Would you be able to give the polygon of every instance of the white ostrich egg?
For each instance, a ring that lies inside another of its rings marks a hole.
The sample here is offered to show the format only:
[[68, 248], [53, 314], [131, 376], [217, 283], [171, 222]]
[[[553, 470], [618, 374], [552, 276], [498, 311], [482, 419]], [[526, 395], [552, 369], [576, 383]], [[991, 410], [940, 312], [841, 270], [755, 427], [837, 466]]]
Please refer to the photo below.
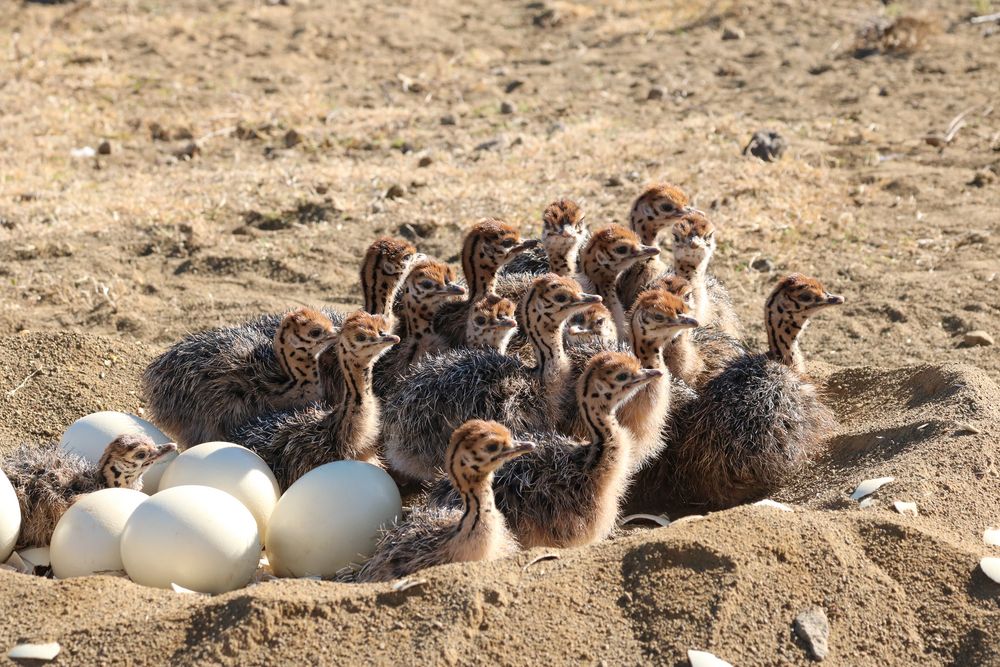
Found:
[[149, 498], [136, 509], [126, 523], [121, 539], [121, 555], [125, 571], [137, 584], [170, 590], [173, 584], [198, 592], [216, 594], [244, 587], [254, 574], [260, 560], [261, 546], [255, 518], [243, 504], [225, 492], [207, 486], [189, 485], [167, 489]]
[[381, 530], [390, 528], [401, 516], [401, 497], [395, 482], [384, 470], [367, 463], [356, 461], [337, 461], [313, 469], [298, 480], [281, 496], [272, 514], [266, 538], [267, 554], [271, 566], [276, 576], [293, 577], [315, 576], [330, 577], [351, 563], [362, 563], [372, 554]]
[[9, 480], [0, 469], [0, 563], [6, 562], [13, 551], [20, 533], [21, 523], [21, 516], [19, 504], [16, 494]]
[[201, 485], [213, 487], [230, 494], [245, 505], [254, 516], [261, 536], [265, 535], [268, 521], [281, 492], [275, 477], [267, 465], [257, 454], [242, 446], [226, 442], [207, 442], [186, 450], [173, 460], [160, 479], [159, 490], [185, 485]]
[[[123, 434], [148, 435], [156, 445], [168, 444], [172, 440], [149, 422], [136, 416], [119, 412], [105, 411], [88, 415], [77, 420], [65, 431], [60, 441], [60, 445], [64, 450], [73, 452], [93, 463], [98, 463], [106, 448], [114, 439]], [[142, 475], [143, 492], [151, 495], [156, 492], [161, 477], [167, 466], [176, 454], [170, 454], [155, 464]]]
[[61, 517], [54, 530], [50, 545], [50, 562], [56, 578], [69, 578], [123, 570], [120, 545], [121, 536], [127, 521], [140, 504], [149, 499], [148, 495], [135, 490], [120, 488], [107, 488], [85, 495], [74, 503]]

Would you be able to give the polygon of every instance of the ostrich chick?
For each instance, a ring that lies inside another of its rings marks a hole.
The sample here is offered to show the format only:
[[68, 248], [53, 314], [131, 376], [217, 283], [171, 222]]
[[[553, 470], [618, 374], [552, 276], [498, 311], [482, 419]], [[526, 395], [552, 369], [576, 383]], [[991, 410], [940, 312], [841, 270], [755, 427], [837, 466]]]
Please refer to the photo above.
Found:
[[[254, 419], [236, 431], [234, 441], [256, 452], [271, 468], [282, 490], [286, 489], [305, 473], [323, 464], [337, 460], [360, 460], [378, 464], [376, 442], [379, 430], [379, 404], [371, 388], [371, 370], [378, 357], [399, 341], [399, 337], [390, 333], [388, 323], [384, 317], [358, 311], [348, 316], [336, 342], [321, 353], [318, 358], [321, 383], [329, 376], [331, 366], [336, 366], [345, 384], [338, 404], [324, 403], [275, 413]], [[334, 392], [324, 388], [325, 396]]]
[[566, 328], [564, 339], [567, 346], [586, 345], [592, 344], [597, 345], [613, 346], [617, 340], [617, 331], [615, 330], [613, 317], [608, 309], [602, 304], [594, 304], [571, 317]]
[[[695, 210], [689, 206], [689, 198], [677, 187], [666, 182], [650, 186], [633, 203], [629, 215], [629, 227], [637, 234], [641, 242], [648, 246], [658, 246], [658, 236], [662, 231], [687, 214]], [[640, 292], [650, 287], [649, 283], [665, 271], [667, 267], [657, 255], [639, 260], [627, 269], [620, 279], [619, 294], [626, 309], [631, 307]]]
[[[500, 469], [493, 480], [496, 505], [507, 520], [509, 528], [524, 548], [541, 546], [570, 547], [590, 544], [608, 537], [615, 524], [621, 499], [629, 487], [634, 442], [628, 430], [619, 424], [615, 416], [618, 407], [644, 386], [662, 375], [661, 370], [642, 368], [634, 357], [625, 353], [603, 352], [593, 358], [578, 381], [577, 399], [589, 431], [589, 442], [584, 443], [553, 433], [531, 434], [537, 446], [530, 452]], [[454, 507], [460, 505], [460, 499], [445, 480], [440, 480], [430, 489], [430, 504]]]
[[723, 284], [708, 273], [708, 268], [716, 248], [715, 226], [701, 211], [692, 211], [674, 223], [672, 230], [672, 245], [674, 264], [672, 272], [688, 280], [694, 292], [695, 316], [705, 326], [711, 326], [728, 335], [738, 338], [743, 335], [742, 328], [733, 308], [731, 297]]
[[556, 422], [562, 385], [570, 368], [562, 343], [564, 323], [574, 313], [600, 300], [599, 296], [584, 293], [573, 279], [548, 274], [537, 279], [519, 305], [519, 316], [535, 355], [535, 366], [529, 366], [517, 358], [502, 354], [495, 350], [461, 349], [427, 357], [402, 382], [398, 391], [386, 399], [383, 428], [386, 455], [394, 469], [418, 480], [434, 480], [444, 462], [448, 434], [469, 419], [497, 420], [515, 432], [531, 431]]
[[[629, 343], [595, 344], [567, 349], [577, 378], [583, 372], [589, 359], [603, 350], [630, 351], [644, 367], [660, 370], [662, 375], [647, 384], [618, 409], [618, 419], [630, 432], [634, 440], [632, 463], [635, 468], [641, 467], [654, 458], [663, 447], [662, 430], [671, 409], [671, 392], [672, 378], [662, 353], [677, 337], [698, 326], [698, 322], [689, 315], [689, 308], [680, 298], [661, 290], [647, 290], [640, 294], [628, 316], [629, 326]], [[578, 410], [576, 396], [571, 391], [565, 391], [563, 402], [565, 406], [560, 431], [582, 438], [588, 435], [585, 414]]]
[[508, 531], [504, 518], [495, 506], [492, 484], [495, 471], [507, 462], [531, 451], [534, 443], [513, 440], [508, 429], [495, 422], [470, 420], [454, 431], [451, 437], [445, 461], [449, 481], [461, 500], [461, 508], [421, 507], [412, 510], [406, 520], [382, 536], [371, 559], [359, 570], [355, 580], [365, 582], [386, 581], [408, 575], [430, 566], [459, 562], [492, 560], [514, 553], [518, 546]]
[[587, 231], [584, 222], [585, 215], [576, 203], [567, 199], [560, 199], [549, 204], [543, 211], [541, 245], [521, 254], [502, 267], [497, 292], [508, 298], [516, 299], [520, 297], [534, 278], [547, 273], [554, 273], [561, 276], [572, 277], [578, 272], [577, 262], [578, 254], [587, 237]]
[[[237, 325], [196, 332], [189, 335], [152, 361], [142, 375], [141, 390], [151, 420], [177, 440], [180, 447], [185, 448], [209, 441], [231, 439], [232, 430], [253, 418], [277, 410], [306, 405], [318, 399], [314, 384], [306, 383], [291, 393], [285, 392], [289, 378], [274, 345], [285, 318], [279, 314], [265, 314]], [[391, 312], [398, 287], [415, 260], [420, 257], [409, 243], [384, 237], [370, 245], [361, 269], [361, 288], [366, 308], [379, 312]], [[322, 321], [322, 328], [340, 328], [344, 314], [323, 308], [322, 313], [331, 324]]]
[[[230, 439], [236, 428], [258, 415], [317, 400], [320, 395], [315, 356], [336, 338], [335, 326], [325, 315], [312, 309], [301, 308], [286, 314], [282, 319], [268, 348], [257, 345], [252, 334], [234, 327], [224, 335], [215, 330], [192, 334], [152, 362], [143, 375], [144, 394], [149, 398], [148, 408], [154, 422], [176, 438], [183, 448], [204, 442]], [[199, 363], [211, 357], [213, 363], [206, 365]]]
[[157, 446], [145, 435], [121, 435], [109, 444], [96, 465], [73, 453], [65, 451], [56, 442], [40, 446], [21, 445], [0, 462], [0, 467], [10, 480], [18, 499], [22, 518], [21, 532], [16, 549], [47, 546], [58, 521], [70, 506], [82, 495], [105, 488], [125, 488], [141, 490], [143, 473], [169, 453], [177, 451], [174, 443]]
[[434, 320], [434, 329], [452, 348], [464, 345], [468, 314], [474, 304], [488, 294], [495, 293], [496, 274], [502, 266], [520, 254], [538, 245], [538, 240], [521, 241], [519, 233], [515, 227], [501, 220], [490, 218], [480, 221], [471, 228], [465, 238], [462, 251], [462, 269], [468, 288], [468, 298], [440, 308]]
[[[443, 308], [465, 295], [465, 288], [455, 283], [454, 270], [446, 264], [432, 260], [422, 260], [411, 269], [404, 283], [402, 304], [404, 342], [384, 355], [374, 369], [374, 390], [377, 396], [383, 397], [393, 391], [397, 384], [413, 365], [426, 355], [449, 347], [433, 326], [436, 315]], [[335, 372], [332, 368], [331, 385], [335, 382]]]
[[500, 354], [505, 354], [511, 338], [517, 330], [516, 314], [516, 305], [508, 299], [493, 295], [489, 295], [474, 303], [468, 319], [466, 334], [467, 347], [495, 350]]
[[659, 254], [659, 248], [642, 244], [635, 233], [619, 225], [612, 224], [602, 228], [593, 234], [582, 253], [580, 262], [582, 273], [578, 278], [584, 288], [601, 296], [604, 304], [612, 314], [619, 341], [627, 340], [628, 332], [625, 314], [625, 308], [618, 294], [618, 281], [623, 272], [639, 261]]
[[698, 388], [696, 397], [681, 407], [675, 416], [665, 455], [654, 469], [653, 486], [667, 492], [672, 488], [682, 501], [722, 509], [763, 496], [777, 488], [816, 453], [821, 441], [829, 436], [836, 423], [830, 410], [821, 402], [817, 389], [804, 373], [804, 363], [798, 340], [810, 317], [825, 308], [844, 303], [843, 297], [831, 294], [817, 281], [795, 273], [779, 281], [766, 303], [766, 315], [769, 349], [765, 354], [747, 354], [734, 360]]

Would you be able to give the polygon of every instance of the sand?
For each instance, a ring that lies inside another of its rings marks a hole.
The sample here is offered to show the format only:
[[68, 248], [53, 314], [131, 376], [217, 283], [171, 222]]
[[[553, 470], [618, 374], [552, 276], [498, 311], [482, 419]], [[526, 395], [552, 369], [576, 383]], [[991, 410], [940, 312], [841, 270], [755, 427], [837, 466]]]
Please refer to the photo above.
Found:
[[[991, 3], [762, 2], [452, 3], [441, 0], [396, 7], [364, 0], [284, 5], [92, 0], [61, 5], [14, 4], [0, 16], [0, 33], [13, 35], [0, 58], [0, 375], [0, 450], [57, 437], [73, 419], [100, 409], [142, 412], [137, 379], [147, 361], [185, 332], [303, 303], [357, 304], [356, 261], [376, 233], [407, 235], [424, 251], [454, 262], [463, 225], [481, 215], [502, 215], [534, 235], [543, 204], [560, 195], [579, 200], [592, 224], [621, 220], [643, 183], [665, 178], [680, 183], [719, 225], [720, 248], [714, 266], [758, 339], [761, 303], [780, 273], [797, 270], [819, 277], [849, 303], [816, 319], [803, 345], [841, 423], [819, 462], [775, 497], [794, 511], [747, 506], [662, 528], [630, 527], [610, 541], [581, 550], [532, 550], [508, 561], [434, 568], [413, 579], [409, 588], [278, 580], [213, 598], [150, 590], [110, 576], [60, 582], [0, 571], [0, 650], [20, 641], [59, 641], [59, 664], [389, 664], [686, 664], [687, 649], [708, 650], [736, 665], [808, 664], [807, 650], [791, 629], [797, 614], [814, 606], [825, 611], [830, 627], [828, 664], [1000, 665], [1000, 588], [979, 570], [985, 527], [1000, 525], [1000, 361], [996, 346], [963, 347], [964, 334], [979, 328], [1000, 336], [996, 210], [1000, 168], [995, 81], [1000, 62], [996, 24], [972, 25], [967, 18]], [[911, 52], [859, 52], [858, 28], [904, 15], [927, 21]], [[764, 128], [780, 130], [791, 146], [779, 161], [766, 164], [739, 155], [751, 133]], [[848, 498], [860, 480], [894, 475], [866, 509]], [[112, 153], [79, 160], [70, 151], [106, 140]], [[965, 123], [949, 145], [932, 138], [963, 112]], [[917, 503], [917, 517], [896, 512], [896, 500]]]

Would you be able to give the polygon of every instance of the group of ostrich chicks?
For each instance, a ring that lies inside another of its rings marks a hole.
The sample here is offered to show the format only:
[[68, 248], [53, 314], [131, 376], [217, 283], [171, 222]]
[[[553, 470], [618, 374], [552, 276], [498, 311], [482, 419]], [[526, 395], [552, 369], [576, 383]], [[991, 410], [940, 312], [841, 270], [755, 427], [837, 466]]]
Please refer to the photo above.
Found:
[[[796, 273], [780, 279], [765, 303], [766, 353], [751, 351], [725, 288], [707, 270], [717, 243], [713, 223], [675, 186], [660, 183], [645, 190], [630, 208], [629, 227], [611, 224], [589, 232], [581, 210], [572, 200], [555, 201], [544, 210], [541, 240], [522, 240], [516, 227], [497, 219], [482, 219], [466, 233], [462, 250], [463, 285], [448, 265], [418, 253], [412, 244], [383, 236], [368, 248], [360, 273], [364, 307], [350, 314], [305, 308], [189, 335], [153, 361], [143, 375], [143, 392], [151, 418], [184, 448], [212, 440], [234, 441], [256, 452], [273, 470], [282, 491], [315, 467], [337, 460], [360, 460], [387, 468], [398, 478], [424, 483], [426, 492], [400, 523], [384, 532], [371, 558], [347, 576], [354, 581], [387, 581], [435, 564], [492, 559], [522, 547], [586, 545], [606, 538], [614, 529], [625, 496], [719, 509], [766, 496], [813, 456], [835, 423], [806, 373], [798, 339], [812, 314], [845, 300], [826, 291], [818, 281]], [[134, 439], [113, 443], [95, 476], [110, 486], [132, 485], [136, 477], [107, 470], [140, 470], [163, 453]], [[661, 260], [660, 234], [672, 238], [672, 267]], [[26, 531], [30, 539], [44, 540], [44, 529]]]

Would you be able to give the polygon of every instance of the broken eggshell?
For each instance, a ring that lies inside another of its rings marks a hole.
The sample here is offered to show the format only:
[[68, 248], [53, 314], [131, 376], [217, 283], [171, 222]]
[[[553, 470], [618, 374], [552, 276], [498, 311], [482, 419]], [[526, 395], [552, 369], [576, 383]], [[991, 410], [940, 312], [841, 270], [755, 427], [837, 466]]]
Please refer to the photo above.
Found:
[[896, 480], [890, 476], [865, 480], [861, 482], [851, 496], [851, 500], [860, 500], [873, 493], [885, 485]]

